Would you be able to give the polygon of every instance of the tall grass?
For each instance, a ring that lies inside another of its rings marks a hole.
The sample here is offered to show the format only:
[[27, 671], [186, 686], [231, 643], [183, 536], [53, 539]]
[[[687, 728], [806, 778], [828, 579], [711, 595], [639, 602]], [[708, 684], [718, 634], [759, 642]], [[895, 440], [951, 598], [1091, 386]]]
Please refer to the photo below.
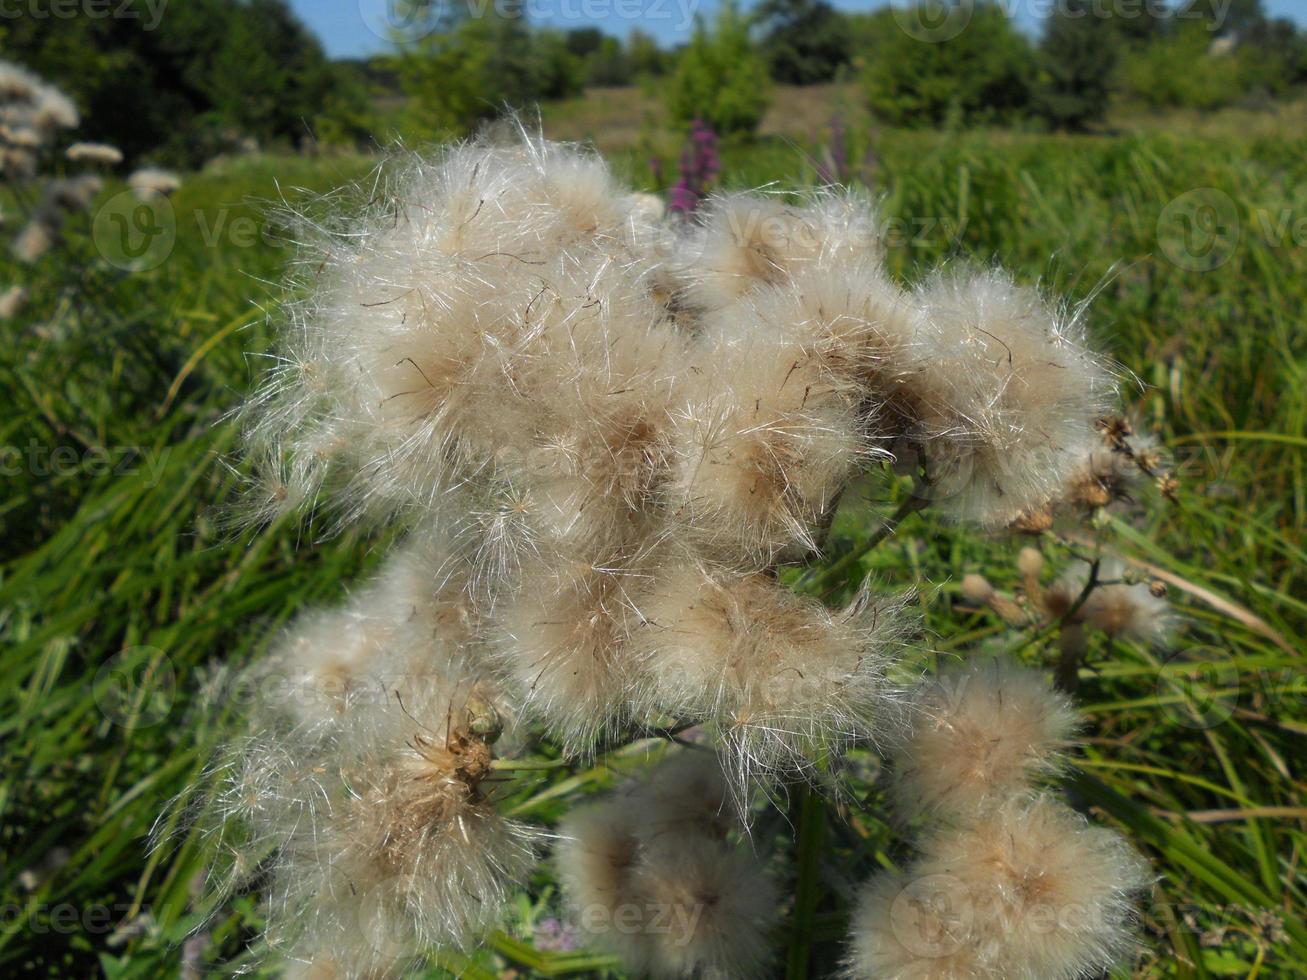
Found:
[[[1187, 135], [1163, 130], [1116, 137], [1064, 138], [1005, 134], [878, 134], [874, 147], [894, 273], [910, 281], [938, 260], [997, 262], [1091, 306], [1095, 334], [1139, 382], [1128, 387], [1131, 412], [1181, 460], [1178, 498], [1101, 529], [1109, 547], [1164, 576], [1187, 623], [1171, 659], [1131, 645], [1095, 648], [1080, 683], [1089, 741], [1067, 789], [1079, 804], [1119, 827], [1154, 860], [1159, 882], [1144, 917], [1147, 946], [1134, 969], [1139, 976], [1295, 976], [1307, 973], [1306, 810], [1300, 766], [1307, 727], [1304, 674], [1307, 460], [1307, 138]], [[238, 961], [259, 920], [252, 897], [218, 910], [184, 952], [185, 937], [207, 914], [195, 897], [210, 843], [182, 825], [182, 807], [169, 804], [198, 777], [219, 734], [240, 722], [241, 694], [231, 677], [299, 607], [331, 599], [380, 552], [381, 542], [352, 535], [319, 541], [315, 528], [284, 524], [232, 539], [219, 520], [240, 479], [225, 463], [235, 438], [224, 418], [263, 366], [263, 305], [275, 300], [287, 250], [231, 232], [234, 219], [264, 220], [259, 204], [301, 184], [321, 191], [366, 171], [367, 162], [264, 159], [191, 176], [174, 203], [178, 233], [172, 256], [153, 272], [125, 274], [99, 263], [88, 231], [68, 243], [84, 263], [50, 258], [38, 267], [32, 308], [7, 330], [1, 358], [4, 540], [0, 552], [0, 971], [12, 975], [174, 976], [184, 962]], [[826, 976], [837, 955], [851, 889], [861, 878], [903, 857], [896, 832], [881, 819], [874, 758], [862, 757], [866, 806], [825, 810], [813, 797], [792, 801], [799, 842], [781, 817], [759, 825], [759, 838], [780, 848], [779, 868], [799, 870], [781, 965], [790, 977]], [[921, 586], [921, 607], [938, 656], [1015, 643], [957, 598], [956, 582], [981, 567], [1002, 587], [1017, 545], [915, 515], [885, 542], [849, 564], [845, 588], [869, 570], [888, 587]], [[605, 960], [532, 948], [534, 925], [560, 908], [545, 870], [487, 951], [448, 959], [430, 975], [603, 973]], [[574, 796], [606, 784], [649, 748], [638, 744], [581, 769], [543, 769], [505, 805], [548, 824]], [[796, 188], [814, 177], [810, 155], [799, 142], [775, 137], [724, 152], [724, 183]], [[857, 551], [894, 507], [897, 485], [879, 472], [841, 510], [831, 540], [835, 555]], [[1167, 231], [1187, 202], [1230, 204], [1217, 230], [1220, 265], [1196, 272]], [[149, 852], [146, 839], [156, 818], [183, 828], [174, 847]], [[647, 161], [632, 149], [618, 166], [647, 185]], [[1041, 639], [1014, 641], [1030, 662], [1053, 657]], [[33, 275], [0, 259], [0, 282]]]

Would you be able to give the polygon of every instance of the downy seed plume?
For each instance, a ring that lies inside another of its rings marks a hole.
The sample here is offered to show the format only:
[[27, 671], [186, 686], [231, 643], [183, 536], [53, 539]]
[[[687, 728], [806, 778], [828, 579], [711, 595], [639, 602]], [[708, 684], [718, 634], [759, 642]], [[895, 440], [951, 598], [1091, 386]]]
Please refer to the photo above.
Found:
[[[1075, 714], [1033, 674], [1009, 665], [980, 665], [915, 687], [891, 681], [915, 630], [905, 599], [861, 587], [839, 608], [789, 590], [781, 564], [815, 556], [847, 487], [873, 460], [911, 460], [926, 499], [947, 515], [997, 528], [1054, 503], [1095, 446], [1115, 385], [1110, 370], [1086, 348], [1082, 311], [1065, 311], [997, 271], [943, 274], [910, 291], [888, 278], [876, 213], [864, 196], [827, 189], [790, 204], [777, 195], [721, 194], [691, 216], [670, 216], [621, 185], [596, 154], [522, 133], [506, 143], [487, 138], [393, 161], [350, 209], [332, 199], [297, 221], [303, 252], [265, 382], [239, 416], [260, 482], [257, 517], [321, 509], [337, 528], [358, 522], [409, 531], [377, 573], [334, 609], [303, 612], [247, 676], [300, 693], [254, 711], [251, 729], [214, 767], [218, 888], [259, 881], [268, 907], [267, 942], [306, 976], [395, 977], [435, 947], [474, 945], [530, 871], [540, 831], [498, 812], [495, 788], [531, 763], [515, 757], [549, 742], [547, 768], [585, 762], [623, 742], [692, 729], [713, 747], [675, 750], [659, 768], [562, 817], [553, 862], [582, 932], [638, 975], [746, 979], [766, 973], [778, 898], [745, 836], [760, 797], [799, 779], [821, 786], [851, 746], [893, 745], [902, 811], [944, 818], [921, 867], [957, 866], [958, 840], [974, 846], [973, 864], [954, 870], [993, 903], [952, 955], [929, 962], [892, 944], [893, 881], [871, 885], [856, 918], [851, 976], [1076, 976], [1124, 950], [1127, 900], [1141, 873], [1113, 836], [1085, 828], [1032, 788], [1055, 772]], [[1088, 902], [1101, 922], [1037, 936], [1025, 918], [1041, 867], [1038, 897], [1060, 909]], [[977, 575], [963, 591], [1016, 622], [1038, 618]], [[1043, 855], [1017, 842], [1003, 864], [998, 820], [1061, 849]], [[1131, 629], [1119, 605], [1082, 608], [1122, 634]], [[1042, 566], [1025, 559], [1023, 579], [1038, 584]]]
[[957, 669], [946, 671], [927, 681], [908, 698], [908, 727], [889, 753], [895, 768], [894, 796], [902, 817], [910, 818], [924, 812], [936, 815], [961, 815], [1007, 799], [1058, 771], [1063, 751], [1077, 727], [1077, 717], [1066, 696], [1052, 690], [1044, 673], [1006, 661], [981, 659]]
[[770, 958], [765, 933], [775, 918], [778, 896], [754, 854], [734, 839], [740, 826], [728, 803], [718, 764], [709, 753], [689, 748], [673, 755], [645, 779], [629, 782], [599, 802], [578, 809], [561, 824], [556, 859], [559, 877], [579, 925], [596, 943], [621, 957], [624, 967], [636, 975], [663, 978], [745, 978], [758, 976]]
[[1089, 826], [1081, 816], [1047, 795], [1015, 798], [958, 826], [939, 830], [921, 843], [921, 856], [903, 872], [877, 875], [863, 887], [853, 917], [844, 975], [852, 980], [976, 980], [1077, 980], [1097, 976], [1121, 963], [1134, 947], [1133, 926], [1135, 903], [1153, 882], [1149, 867], [1115, 831]]

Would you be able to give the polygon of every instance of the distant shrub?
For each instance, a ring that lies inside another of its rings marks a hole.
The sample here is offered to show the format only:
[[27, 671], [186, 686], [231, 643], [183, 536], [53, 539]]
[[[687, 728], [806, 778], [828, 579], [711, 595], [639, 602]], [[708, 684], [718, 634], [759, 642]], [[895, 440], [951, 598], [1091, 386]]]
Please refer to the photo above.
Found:
[[339, 80], [317, 39], [303, 25], [285, 0], [189, 0], [152, 14], [141, 7], [141, 18], [93, 16], [61, 17], [53, 24], [41, 5], [15, 4], [0, 20], [0, 50], [64, 88], [86, 117], [82, 132], [88, 139], [114, 142], [129, 159], [146, 154], [180, 165], [192, 165], [252, 138], [261, 144], [296, 143], [306, 135], [305, 120], [315, 120], [334, 99], [334, 84]]
[[670, 53], [659, 46], [654, 37], [635, 27], [628, 36], [626, 46], [627, 53], [633, 78], [648, 77], [658, 77], [668, 74], [673, 60]]
[[851, 47], [847, 18], [824, 0], [763, 0], [755, 10], [755, 16], [763, 35], [760, 45], [773, 79], [786, 84], [805, 85], [831, 81], [842, 66], [849, 62]]
[[1078, 130], [1102, 119], [1109, 103], [1111, 80], [1123, 42], [1121, 35], [1112, 20], [1095, 14], [1090, 0], [1062, 0], [1047, 21], [1037, 54], [1039, 77], [1034, 94], [1035, 112], [1053, 128]]
[[1126, 96], [1156, 108], [1183, 108], [1210, 109], [1237, 102], [1246, 90], [1244, 59], [1234, 48], [1224, 44], [1214, 44], [1214, 36], [1205, 24], [1185, 23], [1150, 43], [1131, 51], [1122, 64], [1122, 78]]
[[751, 41], [747, 25], [732, 0], [726, 0], [711, 30], [700, 20], [691, 43], [681, 56], [667, 90], [668, 107], [677, 123], [687, 127], [694, 119], [701, 119], [722, 135], [756, 130], [768, 105], [770, 85], [765, 63]]
[[435, 33], [397, 59], [397, 73], [401, 87], [411, 99], [409, 129], [422, 135], [441, 138], [464, 136], [481, 122], [511, 110], [526, 108], [541, 100], [562, 98], [578, 93], [582, 86], [582, 62], [569, 50], [565, 35], [548, 31], [533, 31], [519, 12], [499, 14], [495, 6], [485, 16], [468, 18], [446, 33]]
[[[1028, 41], [1016, 30], [1002, 9], [989, 3], [978, 3], [956, 37], [925, 38], [904, 28], [900, 20], [902, 11], [883, 10], [864, 23], [860, 30], [870, 38], [870, 49], [864, 57], [863, 80], [868, 104], [877, 117], [888, 124], [909, 127], [939, 126], [949, 118], [966, 125], [1010, 120], [1027, 112], [1030, 106], [1030, 81], [1035, 71], [1034, 56]], [[926, 25], [939, 20], [938, 2], [921, 8], [921, 22]]]

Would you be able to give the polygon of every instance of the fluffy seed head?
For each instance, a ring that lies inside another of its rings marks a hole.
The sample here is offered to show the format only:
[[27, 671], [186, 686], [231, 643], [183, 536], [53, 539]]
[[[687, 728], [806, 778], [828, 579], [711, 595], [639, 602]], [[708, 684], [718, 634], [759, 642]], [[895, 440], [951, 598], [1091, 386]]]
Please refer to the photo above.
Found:
[[128, 186], [140, 200], [151, 200], [172, 195], [181, 188], [180, 178], [175, 174], [155, 167], [142, 167], [128, 177]]
[[958, 889], [952, 880], [885, 871], [872, 878], [861, 888], [851, 918], [849, 944], [841, 974], [848, 980], [1001, 980], [1000, 975], [987, 966], [971, 938], [969, 908], [959, 900]]
[[57, 241], [62, 220], [56, 213], [43, 211], [37, 213], [27, 224], [11, 244], [11, 252], [18, 261], [29, 264], [37, 261], [49, 251]]
[[722, 978], [756, 976], [768, 958], [766, 932], [776, 913], [776, 894], [753, 854], [726, 837], [734, 822], [725, 816], [723, 787], [718, 762], [712, 754], [691, 750], [677, 753], [644, 778], [634, 779], [600, 802], [573, 811], [562, 823], [556, 857], [559, 877], [577, 920], [593, 941], [619, 955], [625, 967], [638, 975], [671, 978], [693, 976]]
[[660, 454], [678, 340], [657, 327], [665, 313], [652, 293], [645, 213], [616, 185], [597, 156], [526, 137], [511, 147], [482, 141], [453, 148], [435, 163], [413, 158], [379, 189], [368, 188], [372, 203], [355, 219], [343, 222], [300, 220], [309, 248], [301, 269], [311, 288], [307, 301], [290, 309], [280, 369], [247, 413], [255, 455], [307, 458], [293, 500], [315, 500], [325, 491], [347, 519], [419, 511], [454, 487], [501, 477], [534, 494], [546, 522], [575, 536], [608, 531], [650, 492]]
[[1097, 438], [1092, 426], [1113, 391], [1112, 379], [1099, 360], [1084, 347], [1080, 317], [1050, 310], [1035, 291], [1019, 287], [1004, 275], [992, 272], [969, 276], [941, 276], [924, 285], [918, 295], [924, 314], [911, 368], [900, 380], [900, 394], [914, 429], [908, 437], [922, 445], [930, 468], [934, 504], [955, 516], [993, 526], [1009, 523], [1026, 511], [1050, 501]]
[[28, 291], [20, 285], [13, 285], [0, 294], [0, 320], [6, 320], [18, 315], [26, 305], [28, 300]]
[[824, 260], [876, 260], [880, 253], [880, 228], [869, 202], [853, 193], [818, 193], [808, 205], [790, 205], [778, 198], [748, 193], [718, 195], [705, 204], [703, 225], [688, 242], [684, 252], [690, 302], [706, 310], [721, 309], [767, 284], [778, 282]]
[[908, 701], [912, 705], [907, 733], [896, 742], [892, 755], [896, 776], [893, 793], [900, 813], [907, 818], [926, 811], [961, 817], [1026, 790], [1038, 779], [1055, 772], [1078, 720], [1070, 702], [1050, 688], [1041, 672], [999, 660], [983, 660], [946, 672], [927, 682]]
[[[1086, 600], [1081, 610], [1084, 622], [1113, 638], [1129, 639], [1143, 644], [1164, 645], [1172, 631], [1173, 619], [1169, 604], [1152, 590], [1146, 581], [1133, 584], [1109, 584], [1094, 589]], [[1124, 574], [1124, 567], [1118, 563], [1110, 567], [1105, 565], [1103, 575], [1110, 578], [1113, 572]]]
[[38, 145], [44, 144], [54, 137], [58, 129], [75, 128], [81, 120], [75, 104], [67, 96], [22, 67], [6, 61], [0, 61], [0, 124], [14, 131], [26, 128], [38, 135]]
[[721, 980], [761, 976], [771, 956], [768, 931], [776, 916], [777, 893], [751, 854], [704, 838], [687, 837], [678, 839], [664, 838], [647, 849], [633, 872], [634, 893], [643, 896], [647, 930], [647, 975], [664, 980], [693, 976]]
[[117, 148], [108, 144], [88, 142], [78, 142], [73, 144], [65, 151], [65, 155], [70, 161], [109, 166], [121, 163], [123, 159], [123, 153]]
[[1133, 946], [1134, 901], [1152, 882], [1148, 864], [1113, 830], [1089, 826], [1083, 818], [1048, 795], [1014, 800], [984, 813], [965, 827], [941, 831], [921, 844], [923, 856], [913, 870], [916, 875], [948, 883], [962, 918], [969, 921], [967, 944], [997, 976], [1027, 980], [1074, 980], [1110, 970]]
[[677, 422], [674, 468], [667, 489], [667, 504], [682, 527], [712, 553], [754, 555], [762, 565], [781, 554], [809, 551], [816, 547], [814, 532], [852, 474], [863, 451], [857, 416], [851, 407], [766, 413], [738, 397], [739, 392], [719, 393], [687, 408]]
[[839, 752], [857, 740], [870, 737], [892, 696], [885, 680], [886, 666], [901, 645], [908, 624], [899, 603], [862, 593], [846, 609], [832, 612], [814, 600], [798, 597], [766, 575], [738, 575], [687, 561], [671, 564], [654, 582], [641, 607], [645, 622], [638, 639], [650, 673], [643, 697], [653, 713], [710, 720], [722, 736], [738, 792], [756, 775], [808, 773], [813, 752]]
[[413, 666], [385, 697], [353, 705], [332, 728], [282, 727], [250, 740], [217, 801], [247, 831], [244, 839], [224, 833], [235, 855], [276, 853], [268, 868], [268, 943], [292, 959], [334, 961], [346, 976], [369, 976], [391, 962], [409, 959], [433, 947], [469, 944], [496, 919], [508, 889], [519, 883], [534, 863], [532, 831], [499, 815], [489, 794], [493, 734], [483, 734], [486, 707], [495, 697], [468, 662], [457, 659], [440, 667]]
[[[1147, 582], [1129, 583], [1123, 580], [1127, 574], [1126, 566], [1119, 559], [1109, 558], [1101, 561], [1097, 578], [1099, 582], [1073, 616], [1074, 622], [1097, 629], [1111, 637], [1131, 640], [1144, 644], [1165, 645], [1174, 629], [1175, 619], [1164, 595], [1157, 595]], [[1046, 591], [1044, 602], [1050, 617], [1061, 617], [1069, 612], [1083, 591], [1089, 577], [1089, 567], [1082, 563], [1062, 577]]]
[[523, 565], [519, 589], [500, 600], [490, 617], [489, 628], [495, 658], [528, 711], [544, 721], [570, 752], [588, 751], [601, 735], [616, 733], [627, 720], [640, 665], [629, 638], [641, 615], [632, 598], [643, 586], [647, 573], [635, 564], [592, 562], [549, 551]]

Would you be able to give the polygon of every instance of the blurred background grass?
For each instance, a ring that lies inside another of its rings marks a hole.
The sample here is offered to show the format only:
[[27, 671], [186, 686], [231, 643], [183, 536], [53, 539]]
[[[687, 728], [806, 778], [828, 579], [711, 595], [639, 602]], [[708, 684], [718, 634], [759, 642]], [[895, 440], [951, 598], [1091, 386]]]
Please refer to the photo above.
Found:
[[[1130, 414], [1177, 457], [1180, 486], [1173, 505], [1146, 494], [1134, 512], [1099, 529], [1109, 549], [1164, 572], [1186, 626], [1167, 655], [1126, 644], [1094, 648], [1079, 689], [1088, 740], [1068, 788], [1098, 819], [1118, 827], [1153, 860], [1159, 883], [1144, 911], [1145, 939], [1135, 976], [1307, 976], [1304, 759], [1305, 499], [1307, 495], [1307, 137], [1300, 135], [1301, 105], [1250, 123], [1238, 110], [1193, 120], [1118, 119], [1110, 136], [1051, 136], [1004, 131], [914, 132], [875, 127], [852, 111], [847, 123], [857, 173], [883, 201], [893, 273], [910, 283], [941, 260], [999, 262], [1077, 303], [1090, 297], [1094, 338], [1139, 380], [1125, 389]], [[195, 896], [209, 853], [204, 838], [183, 831], [174, 847], [147, 851], [150, 828], [199, 774], [217, 739], [240, 723], [241, 697], [231, 677], [296, 610], [333, 599], [384, 550], [385, 540], [351, 535], [319, 541], [314, 528], [283, 524], [232, 539], [220, 521], [240, 478], [224, 461], [236, 446], [224, 414], [238, 404], [265, 363], [265, 309], [278, 301], [287, 249], [265, 206], [364, 178], [376, 161], [348, 154], [315, 158], [249, 154], [189, 175], [174, 200], [176, 243], [157, 269], [127, 274], [100, 259], [88, 227], [72, 233], [66, 250], [21, 273], [34, 295], [0, 351], [2, 475], [0, 573], [0, 971], [7, 975], [153, 977], [240, 961], [260, 922], [253, 897], [218, 910], [199, 942], [184, 943], [204, 912]], [[1000, 588], [1014, 583], [1017, 542], [943, 524], [918, 514], [850, 571], [849, 583], [871, 570], [885, 587], [917, 589], [935, 657], [1014, 647], [1032, 664], [1055, 657], [1045, 641], [1019, 642], [959, 600], [961, 575], [982, 568]], [[855, 759], [867, 805], [817, 811], [805, 825], [818, 887], [778, 941], [807, 952], [789, 975], [829, 975], [855, 883], [902, 856], [900, 836], [882, 819], [877, 765], [870, 755]], [[601, 90], [545, 109], [546, 135], [594, 139], [636, 185], [656, 190], [651, 157], [674, 163], [681, 139], [645, 94]], [[824, 147], [813, 106], [839, 101], [839, 90], [781, 90], [758, 139], [724, 145], [721, 185], [799, 187], [814, 180]], [[605, 960], [533, 948], [541, 922], [561, 912], [548, 872], [541, 869], [488, 949], [432, 967], [431, 976], [602, 975]], [[549, 824], [575, 795], [604, 786], [651, 747], [640, 745], [587, 767], [530, 774], [505, 804]], [[830, 541], [833, 555], [858, 547], [894, 509], [900, 486], [877, 472], [843, 506]], [[791, 829], [778, 817], [759, 826], [760, 845], [775, 848], [777, 874], [793, 875]], [[21, 276], [0, 257], [0, 277]]]

